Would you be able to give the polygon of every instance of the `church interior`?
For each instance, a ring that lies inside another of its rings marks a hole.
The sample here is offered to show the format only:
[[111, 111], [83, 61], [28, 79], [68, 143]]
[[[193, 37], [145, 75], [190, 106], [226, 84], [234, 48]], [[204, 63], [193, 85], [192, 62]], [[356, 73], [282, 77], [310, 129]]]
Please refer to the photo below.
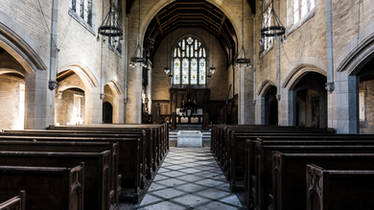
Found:
[[0, 210], [60, 210], [172, 209], [327, 210], [374, 210], [374, 6], [372, 0], [22, 0], [1, 0], [0, 5], [0, 176]]

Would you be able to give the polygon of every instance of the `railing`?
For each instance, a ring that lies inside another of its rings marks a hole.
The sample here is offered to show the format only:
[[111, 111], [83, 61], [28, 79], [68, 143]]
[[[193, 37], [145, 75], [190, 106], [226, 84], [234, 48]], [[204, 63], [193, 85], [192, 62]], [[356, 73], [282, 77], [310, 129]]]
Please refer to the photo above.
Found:
[[23, 189], [22, 191], [20, 191], [19, 195], [12, 198], [2, 203], [0, 203], [0, 210], [25, 210], [26, 198], [26, 193]]

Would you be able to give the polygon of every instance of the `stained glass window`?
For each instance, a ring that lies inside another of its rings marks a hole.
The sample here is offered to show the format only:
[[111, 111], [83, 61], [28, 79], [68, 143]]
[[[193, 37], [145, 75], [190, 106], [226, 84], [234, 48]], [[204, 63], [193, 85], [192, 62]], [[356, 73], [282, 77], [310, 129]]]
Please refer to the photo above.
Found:
[[173, 66], [173, 85], [206, 85], [206, 60], [207, 54], [206, 50], [201, 42], [197, 39], [193, 37], [189, 36], [179, 41], [177, 45], [174, 49], [173, 58], [174, 65]]
[[200, 61], [200, 71], [199, 84], [205, 84], [206, 82], [206, 62], [205, 58], [201, 58]]
[[188, 84], [189, 82], [189, 60], [186, 58], [184, 58], [182, 64], [183, 62], [182, 71], [182, 84]]
[[198, 77], [197, 79], [198, 72], [197, 59], [195, 58], [194, 57], [191, 61], [191, 75], [190, 84], [192, 85], [196, 85], [197, 83], [197, 81]]
[[180, 84], [180, 61], [177, 57], [177, 59], [174, 59], [174, 74], [173, 83], [176, 84]]
[[289, 27], [293, 27], [293, 26], [297, 27], [307, 20], [310, 15], [315, 8], [316, 4], [315, 0], [288, 0], [287, 7], [288, 7], [287, 14], [288, 12], [287, 19], [287, 20]]

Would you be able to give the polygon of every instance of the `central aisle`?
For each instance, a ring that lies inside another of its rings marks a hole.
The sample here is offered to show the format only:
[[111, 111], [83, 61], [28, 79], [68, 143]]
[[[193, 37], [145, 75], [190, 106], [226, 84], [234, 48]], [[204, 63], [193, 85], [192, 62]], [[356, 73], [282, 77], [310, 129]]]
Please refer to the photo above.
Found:
[[181, 148], [171, 147], [170, 151], [158, 172], [146, 195], [140, 204], [136, 206], [136, 209], [162, 210], [197, 209], [227, 210], [234, 209], [245, 209], [235, 194], [230, 193], [229, 185], [219, 167], [210, 152], [208, 148]]

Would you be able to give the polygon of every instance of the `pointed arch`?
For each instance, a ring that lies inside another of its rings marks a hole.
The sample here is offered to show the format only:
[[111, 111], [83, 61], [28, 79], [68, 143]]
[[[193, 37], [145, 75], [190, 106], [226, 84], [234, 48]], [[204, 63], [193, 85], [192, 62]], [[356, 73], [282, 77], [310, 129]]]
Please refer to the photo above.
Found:
[[[170, 1], [168, 0], [159, 0], [145, 13], [147, 14], [151, 14], [145, 16], [140, 26], [141, 42], [142, 43], [144, 43], [144, 39], [146, 34], [147, 29], [151, 22], [161, 10], [169, 4], [175, 0]], [[230, 21], [234, 29], [235, 33], [238, 37], [242, 35], [240, 35], [241, 27], [241, 22], [239, 21], [233, 21], [238, 19], [237, 17], [237, 13], [236, 13], [232, 10], [226, 6], [224, 5], [227, 5], [221, 1], [223, 0], [207, 0], [207, 2], [208, 2], [216, 7], [224, 13], [229, 21]], [[241, 37], [240, 39], [237, 40], [241, 40]]]
[[323, 70], [317, 66], [313, 64], [299, 64], [293, 68], [287, 76], [282, 83], [282, 88], [292, 89], [304, 75], [311, 72], [315, 72], [327, 77], [327, 72]]
[[39, 46], [28, 36], [26, 31], [20, 26], [15, 22], [13, 21], [11, 17], [0, 11], [0, 47], [7, 51], [11, 55], [20, 63], [27, 73], [33, 73], [39, 70], [46, 70], [47, 67], [42, 59], [38, 54], [40, 50]]
[[124, 94], [123, 93], [122, 89], [120, 85], [117, 81], [113, 80], [112, 80], [108, 83], [106, 84], [109, 86], [113, 93], [114, 93], [119, 96], [120, 95]]
[[72, 71], [78, 75], [79, 77], [83, 82], [86, 88], [94, 88], [98, 86], [98, 80], [94, 74], [89, 70], [87, 68], [81, 67], [83, 66], [76, 64], [72, 64], [74, 65], [69, 65], [62, 68], [58, 70], [58, 75], [66, 71]]
[[257, 90], [257, 95], [260, 96], [264, 96], [264, 95], [271, 86], [275, 86], [276, 87], [275, 83], [270, 80], [267, 80], [263, 81], [259, 87], [258, 92]]
[[24, 79], [25, 75], [24, 74], [17, 70], [9, 68], [0, 68], [0, 75], [7, 74], [17, 74], [23, 77]]
[[337, 68], [337, 72], [347, 71], [347, 75], [357, 74], [360, 71], [362, 66], [363, 66], [369, 61], [374, 58], [374, 31], [373, 33], [363, 39], [360, 44], [359, 44], [352, 49], [346, 50], [347, 51], [345, 56], [341, 61], [338, 67]]

